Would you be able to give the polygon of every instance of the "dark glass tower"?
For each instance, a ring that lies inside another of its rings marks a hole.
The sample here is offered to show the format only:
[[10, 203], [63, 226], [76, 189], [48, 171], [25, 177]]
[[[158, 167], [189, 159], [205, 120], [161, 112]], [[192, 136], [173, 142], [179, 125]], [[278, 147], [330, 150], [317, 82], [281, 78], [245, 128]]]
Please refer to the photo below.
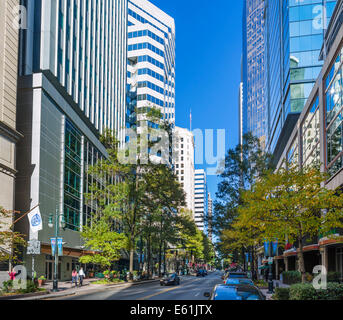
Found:
[[274, 154], [275, 161], [277, 162], [284, 148], [298, 118], [307, 100], [321, 69], [323, 62], [318, 59], [323, 42], [324, 34], [335, 6], [337, 0], [265, 0], [265, 73], [266, 105], [268, 112], [268, 130], [267, 149]]
[[244, 0], [243, 23], [243, 69], [242, 67], [243, 77], [243, 134], [250, 132], [264, 141], [267, 133], [266, 126], [266, 110], [264, 100], [264, 0]]

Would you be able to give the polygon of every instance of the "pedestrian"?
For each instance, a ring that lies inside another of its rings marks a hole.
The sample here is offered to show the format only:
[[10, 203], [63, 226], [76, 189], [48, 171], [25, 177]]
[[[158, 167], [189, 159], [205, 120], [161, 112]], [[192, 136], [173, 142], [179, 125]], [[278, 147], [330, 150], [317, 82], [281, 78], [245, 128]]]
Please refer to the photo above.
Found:
[[83, 280], [85, 276], [85, 274], [83, 270], [83, 267], [81, 267], [78, 274], [79, 278], [79, 285], [82, 286], [83, 284]]
[[76, 270], [75, 268], [72, 272], [72, 286], [74, 282], [75, 283], [75, 287], [77, 287], [78, 274]]

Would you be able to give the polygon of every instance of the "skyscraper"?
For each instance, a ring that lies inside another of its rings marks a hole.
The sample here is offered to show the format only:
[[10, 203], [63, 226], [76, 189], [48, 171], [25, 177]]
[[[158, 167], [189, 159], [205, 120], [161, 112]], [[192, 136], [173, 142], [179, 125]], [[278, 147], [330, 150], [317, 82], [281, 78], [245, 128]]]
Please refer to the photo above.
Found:
[[[175, 24], [174, 19], [148, 1], [146, 0], [130, 0], [128, 6], [128, 82], [131, 92], [136, 92], [137, 109], [151, 107], [153, 106], [161, 110], [165, 120], [173, 124], [175, 123]], [[137, 122], [147, 121], [143, 115], [138, 115]], [[154, 127], [154, 123], [147, 124]]]
[[213, 240], [213, 228], [212, 224], [213, 212], [213, 201], [209, 192], [208, 194], [208, 214], [207, 231], [207, 235], [210, 241], [212, 242]]
[[[43, 230], [35, 234], [29, 229], [25, 218], [15, 227], [26, 234], [30, 240], [41, 240], [41, 255], [37, 257], [37, 274], [45, 275], [48, 279], [52, 278], [52, 262], [50, 257], [43, 254], [51, 252], [50, 239], [54, 234], [54, 230], [48, 227], [49, 215], [57, 213], [60, 222], [64, 218], [67, 227], [59, 234], [64, 240], [68, 255], [61, 258], [59, 275], [61, 279], [69, 278], [70, 268], [77, 263], [83, 251], [80, 233], [84, 225], [89, 224], [91, 213], [96, 209], [93, 205], [86, 202], [83, 195], [88, 192], [93, 179], [87, 172], [89, 167], [108, 155], [98, 136], [107, 128], [118, 131], [125, 126], [127, 49], [127, 0], [102, 0], [94, 1], [50, 0], [38, 1], [28, 0], [22, 2], [26, 6], [28, 17], [28, 27], [20, 32], [20, 43], [18, 111], [18, 128], [25, 136], [18, 145], [18, 174], [16, 190], [16, 210], [25, 212], [39, 204], [43, 220]], [[31, 259], [26, 259], [29, 274], [31, 267]], [[118, 139], [123, 141], [125, 135], [118, 133]]]
[[205, 231], [205, 218], [207, 215], [207, 204], [208, 206], [207, 199], [208, 194], [207, 187], [206, 174], [205, 170], [201, 169], [199, 170], [195, 170], [195, 215], [194, 219], [197, 226], [201, 231]]
[[266, 103], [268, 110], [268, 132], [267, 149], [274, 154], [276, 164], [286, 145], [289, 136], [305, 104], [320, 71], [323, 62], [319, 60], [320, 51], [323, 44], [323, 37], [336, 3], [335, 0], [302, 1], [296, 0], [265, 0], [265, 56], [266, 76], [265, 80], [266, 94]]
[[[7, 0], [0, 1], [0, 70], [0, 206], [11, 213], [14, 209], [14, 193], [16, 173], [16, 144], [21, 136], [17, 129], [16, 123], [17, 83], [17, 74], [18, 36], [18, 28], [12, 23], [16, 20], [14, 8], [19, 5], [19, 1]], [[3, 230], [12, 224], [12, 220], [8, 218], [8, 221], [2, 221], [1, 227]], [[0, 250], [5, 250], [10, 253], [11, 248], [5, 248], [0, 243]], [[2, 266], [0, 262], [0, 271], [8, 269], [7, 265]]]
[[255, 136], [264, 140], [266, 136], [266, 118], [266, 110], [264, 100], [264, 18], [264, 0], [244, 0], [243, 23], [243, 66], [242, 70], [243, 74], [243, 95], [242, 118], [243, 134], [250, 132]]
[[182, 187], [183, 187], [186, 197], [187, 209], [191, 210], [194, 218], [194, 159], [194, 138], [193, 134], [189, 130], [179, 127], [175, 127], [176, 143], [176, 158], [174, 158], [174, 162], [175, 172]]

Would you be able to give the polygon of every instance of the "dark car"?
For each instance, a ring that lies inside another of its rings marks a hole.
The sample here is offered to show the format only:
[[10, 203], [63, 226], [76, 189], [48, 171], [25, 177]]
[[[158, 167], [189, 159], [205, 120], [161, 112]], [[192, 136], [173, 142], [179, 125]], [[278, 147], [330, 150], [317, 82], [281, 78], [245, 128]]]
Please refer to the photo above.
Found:
[[205, 276], [209, 275], [208, 274], [208, 273], [206, 269], [203, 270]]
[[205, 277], [205, 274], [204, 270], [200, 269], [197, 271], [197, 272], [196, 276], [199, 277]]
[[160, 280], [160, 284], [161, 286], [174, 285], [180, 285], [180, 278], [176, 273], [172, 273], [174, 274], [166, 275]]
[[212, 293], [206, 292], [204, 296], [209, 298], [209, 300], [228, 300], [232, 301], [245, 300], [266, 300], [266, 298], [258, 288], [254, 286], [243, 284], [236, 285], [218, 285], [213, 289]]

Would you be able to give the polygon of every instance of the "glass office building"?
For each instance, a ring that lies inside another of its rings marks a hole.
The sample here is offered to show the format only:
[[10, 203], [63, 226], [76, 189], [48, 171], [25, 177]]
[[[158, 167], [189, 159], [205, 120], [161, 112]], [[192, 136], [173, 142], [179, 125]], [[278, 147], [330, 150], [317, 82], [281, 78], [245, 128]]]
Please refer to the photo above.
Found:
[[194, 183], [195, 181], [195, 193], [194, 197], [195, 207], [195, 212], [194, 217], [195, 223], [199, 230], [206, 232], [205, 219], [207, 217], [208, 199], [208, 194], [207, 183], [206, 172], [202, 169], [198, 169], [200, 170], [195, 170]]
[[[130, 87], [130, 94], [136, 93], [136, 106], [138, 109], [153, 106], [161, 111], [165, 119], [171, 123], [175, 124], [175, 24], [174, 19], [148, 1], [146, 0], [131, 0], [128, 4], [128, 83]], [[145, 121], [144, 117], [137, 115], [138, 122]]]
[[322, 47], [324, 35], [337, 1], [323, 0], [265, 0], [265, 53], [266, 77], [265, 81], [266, 95], [266, 104], [268, 111], [268, 134], [267, 149], [274, 154], [276, 162], [279, 158], [288, 138], [307, 100], [321, 69], [323, 62], [319, 60], [320, 51]]
[[265, 140], [266, 131], [266, 110], [264, 100], [264, 14], [264, 0], [244, 0], [243, 23], [243, 94], [243, 108], [242, 112], [243, 116], [242, 122], [243, 130], [243, 134], [250, 132], [255, 136]]
[[[17, 224], [17, 229], [27, 235], [30, 240], [36, 239], [42, 242], [41, 255], [36, 257], [36, 272], [46, 276], [49, 280], [52, 278], [50, 237], [54, 236], [54, 229], [48, 227], [49, 215], [57, 213], [61, 220], [63, 215], [67, 227], [59, 233], [65, 243], [65, 254], [60, 260], [59, 275], [61, 279], [69, 279], [71, 265], [76, 263], [79, 256], [83, 254], [83, 244], [80, 234], [84, 225], [90, 224], [89, 216], [96, 208], [83, 199], [93, 181], [87, 170], [101, 158], [108, 156], [106, 150], [98, 139], [107, 127], [118, 132], [118, 139], [123, 142], [126, 135], [120, 130], [125, 127], [126, 121], [127, 32], [127, 0], [92, 0], [88, 1], [66, 0], [22, 0], [28, 12], [27, 29], [20, 30], [20, 42], [18, 96], [18, 128], [25, 136], [18, 146], [18, 175], [16, 189], [16, 210], [26, 212], [39, 203], [43, 222], [43, 230], [33, 234], [24, 220]], [[31, 259], [27, 259], [29, 274], [31, 267]]]

